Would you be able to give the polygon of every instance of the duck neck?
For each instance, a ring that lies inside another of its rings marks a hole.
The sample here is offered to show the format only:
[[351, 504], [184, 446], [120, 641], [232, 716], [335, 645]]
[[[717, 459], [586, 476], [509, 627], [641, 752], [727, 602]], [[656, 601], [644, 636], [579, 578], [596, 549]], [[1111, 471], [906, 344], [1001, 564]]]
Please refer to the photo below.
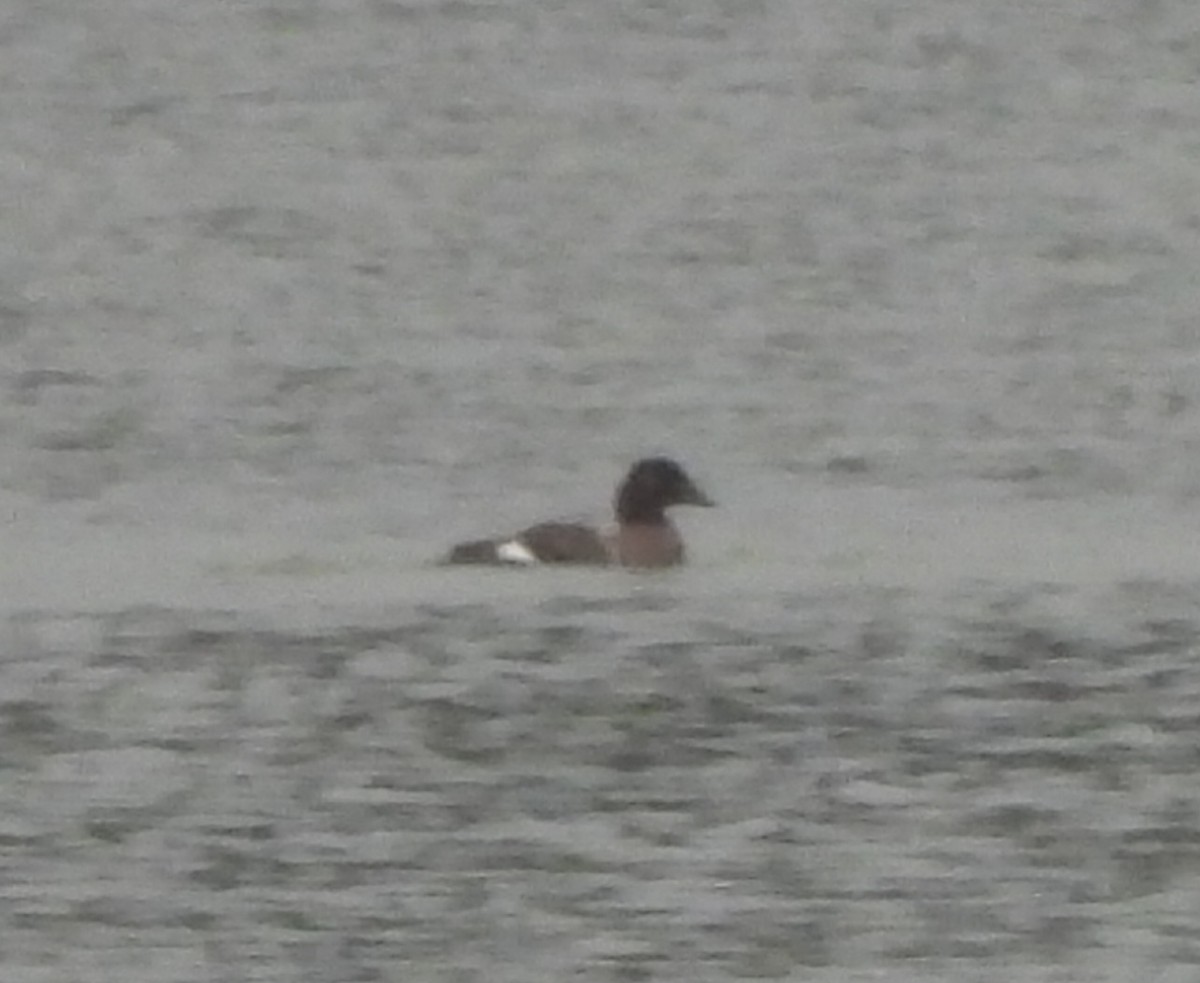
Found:
[[648, 505], [635, 497], [620, 495], [617, 500], [615, 512], [618, 523], [622, 525], [657, 526], [668, 525], [668, 520], [662, 506]]

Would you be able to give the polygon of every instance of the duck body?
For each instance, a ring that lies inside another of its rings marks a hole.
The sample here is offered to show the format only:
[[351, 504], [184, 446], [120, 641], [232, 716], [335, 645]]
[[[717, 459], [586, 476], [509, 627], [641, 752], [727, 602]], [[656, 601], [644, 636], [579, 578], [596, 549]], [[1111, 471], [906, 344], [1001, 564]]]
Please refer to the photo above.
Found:
[[633, 465], [617, 489], [614, 503], [615, 523], [611, 528], [597, 529], [584, 524], [552, 521], [536, 524], [512, 536], [475, 540], [455, 545], [443, 560], [450, 564], [530, 565], [543, 564], [603, 565], [617, 564], [633, 568], [654, 568], [674, 566], [684, 562], [685, 550], [680, 534], [665, 512], [668, 507], [685, 504], [708, 507], [714, 504], [675, 461], [668, 457], [644, 458]]

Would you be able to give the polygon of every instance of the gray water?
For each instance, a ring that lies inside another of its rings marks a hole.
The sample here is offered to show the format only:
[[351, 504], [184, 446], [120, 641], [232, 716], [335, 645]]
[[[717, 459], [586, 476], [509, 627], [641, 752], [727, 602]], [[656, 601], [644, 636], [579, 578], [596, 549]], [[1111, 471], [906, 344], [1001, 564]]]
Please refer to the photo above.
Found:
[[[1200, 965], [1198, 417], [1200, 413], [1200, 23], [1190, 0], [1037, 2], [376, 2], [202, 3], [12, 0], [0, 15], [0, 571], [0, 979], [23, 981], [561, 981], [890, 980], [1194, 981]], [[678, 572], [449, 570], [430, 563], [448, 543], [559, 515], [603, 518], [612, 484], [633, 457], [656, 451], [680, 457], [722, 507], [680, 515], [693, 562]]]

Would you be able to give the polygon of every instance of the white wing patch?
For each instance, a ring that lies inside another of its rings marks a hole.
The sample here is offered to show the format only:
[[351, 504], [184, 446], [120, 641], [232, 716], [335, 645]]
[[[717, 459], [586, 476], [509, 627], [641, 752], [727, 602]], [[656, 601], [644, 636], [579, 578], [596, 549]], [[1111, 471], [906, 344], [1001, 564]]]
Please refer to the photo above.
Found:
[[515, 539], [499, 544], [496, 548], [496, 554], [501, 562], [528, 565], [539, 563], [537, 557], [519, 540]]

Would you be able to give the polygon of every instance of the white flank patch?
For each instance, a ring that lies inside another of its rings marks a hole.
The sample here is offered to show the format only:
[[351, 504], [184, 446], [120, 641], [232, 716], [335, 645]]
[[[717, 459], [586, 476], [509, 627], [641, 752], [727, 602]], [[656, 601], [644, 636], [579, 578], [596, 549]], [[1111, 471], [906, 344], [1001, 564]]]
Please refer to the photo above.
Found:
[[496, 555], [502, 562], [521, 564], [535, 564], [539, 562], [537, 558], [521, 541], [515, 539], [499, 544], [496, 549]]

